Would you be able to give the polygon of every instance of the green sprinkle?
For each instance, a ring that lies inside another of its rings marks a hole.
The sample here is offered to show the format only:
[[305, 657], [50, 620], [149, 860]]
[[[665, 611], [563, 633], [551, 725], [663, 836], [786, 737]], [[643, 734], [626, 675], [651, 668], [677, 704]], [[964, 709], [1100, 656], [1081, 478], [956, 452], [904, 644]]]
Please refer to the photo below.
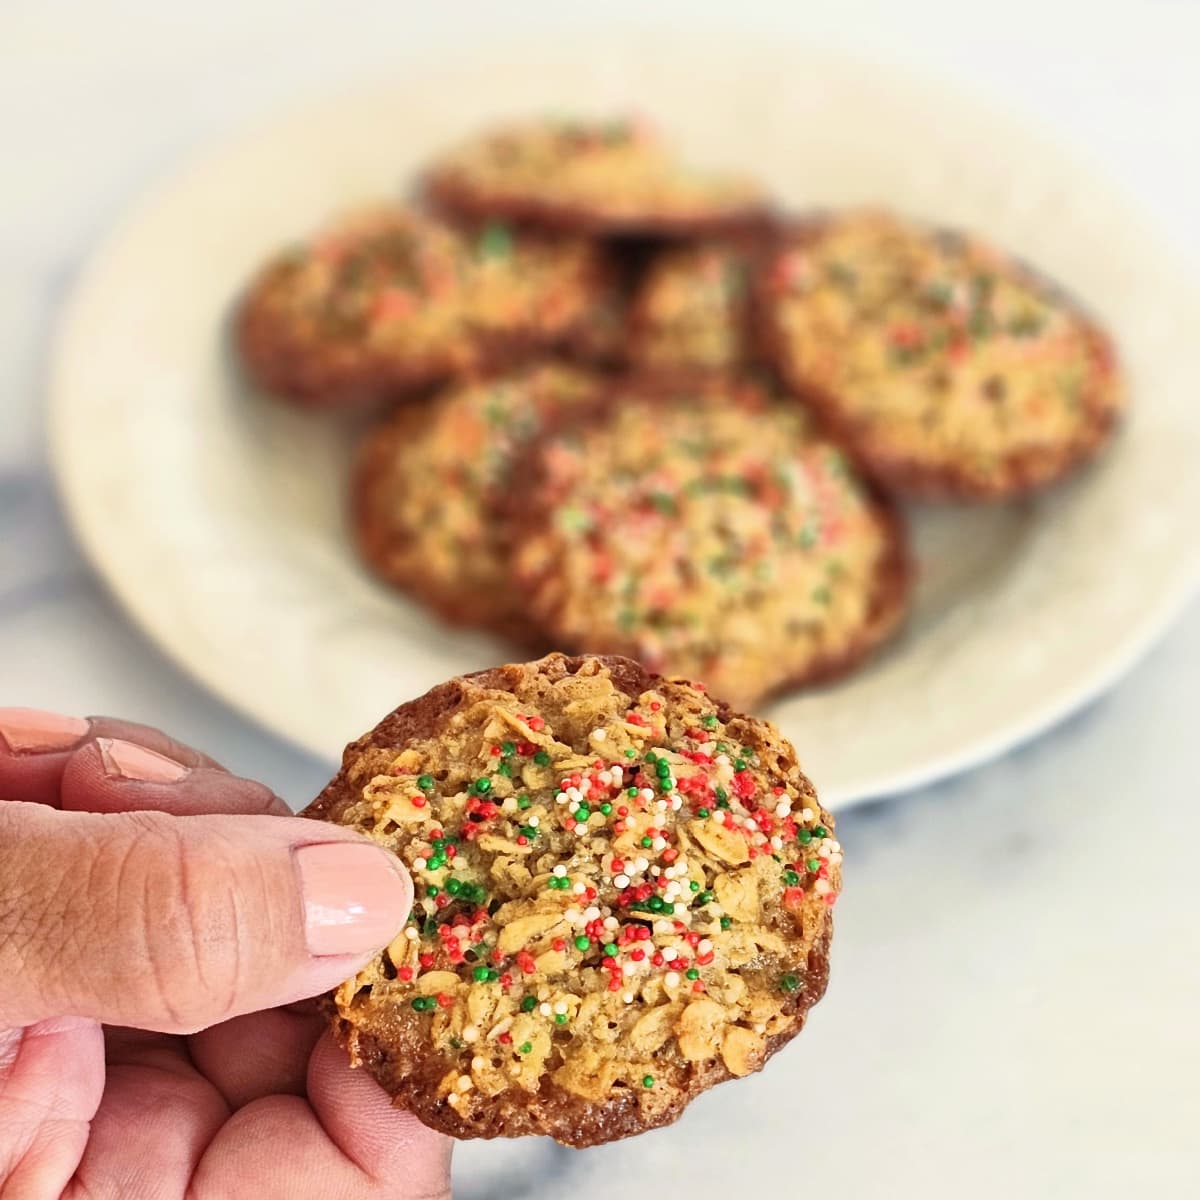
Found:
[[606, 957], [615, 957], [618, 952], [617, 944], [609, 942], [603, 946], [603, 952]]
[[710, 814], [710, 810], [706, 807], [701, 807], [696, 810], [698, 818], [707, 818]]
[[816, 858], [807, 860], [806, 864], [805, 864], [809, 872], [815, 873], [820, 867], [820, 861]]
[[483, 256], [489, 258], [505, 258], [511, 253], [513, 241], [511, 232], [505, 224], [494, 222], [487, 225], [480, 236], [479, 249]]
[[590, 940], [587, 936], [579, 935], [574, 940], [575, 947], [581, 951], [585, 951], [589, 949], [591, 944]]
[[625, 757], [631, 759], [636, 757], [636, 751], [631, 748], [626, 749], [624, 753]]
[[685, 977], [689, 980], [694, 981], [698, 979], [700, 974], [699, 970], [695, 968], [689, 968], [685, 973]]
[[481, 965], [474, 968], [472, 973], [475, 981], [480, 982], [487, 982], [489, 974], [489, 968]]
[[612, 813], [612, 805], [606, 802], [601, 804], [599, 810], [602, 815], [607, 816]]
[[803, 845], [809, 845], [813, 839], [813, 832], [806, 830], [801, 830], [797, 835], [797, 840]]
[[533, 826], [523, 826], [519, 830], [520, 834], [531, 840], [535, 839], [538, 835], [538, 829]]
[[713, 715], [708, 715], [703, 718], [702, 723], [703, 727], [707, 730], [712, 730], [717, 728], [719, 723], [717, 717]]
[[647, 763], [653, 763], [657, 761], [657, 757], [652, 750], [646, 752], [642, 760]]
[[664, 758], [659, 758], [656, 764], [656, 771], [659, 776], [662, 777], [670, 774], [671, 768], [670, 763]]
[[642, 1084], [644, 1088], [648, 1089], [653, 1087], [655, 1082], [654, 1077], [648, 1074], [642, 1077]]
[[728, 930], [732, 924], [732, 919], [727, 916], [722, 916], [720, 919], [720, 926], [722, 930]]
[[814, 836], [824, 839], [829, 836], [828, 832], [824, 826], [817, 826], [813, 832]]
[[787, 887], [792, 887], [797, 886], [800, 882], [800, 876], [794, 871], [788, 870], [783, 873], [783, 881]]
[[550, 756], [545, 750], [540, 750], [534, 754], [534, 762], [540, 766], [549, 766], [551, 761]]
[[748, 764], [745, 759], [741, 758], [734, 759], [734, 769], [739, 772], [747, 769]]
[[528, 1055], [532, 1050], [532, 1043], [526, 1042], [519, 1047], [519, 1053], [522, 1055]]
[[626, 794], [631, 797], [637, 797], [639, 790], [636, 786], [631, 786], [626, 789]]
[[699, 882], [695, 880], [691, 880], [689, 883], [690, 890], [694, 893], [699, 891], [701, 886]]
[[722, 787], [716, 787], [716, 794], [719, 804], [727, 802], [728, 798], [728, 792]]
[[640, 841], [640, 845], [644, 848], [648, 848], [652, 847], [653, 841], [650, 837], [643, 837]]
[[425, 1012], [433, 1003], [437, 1003], [431, 999], [433, 998], [417, 997], [411, 1001], [411, 1008], [417, 1012]]
[[436, 886], [430, 886], [427, 890], [427, 895], [432, 898], [436, 898], [440, 893], [440, 889]]
[[799, 976], [789, 973], [782, 976], [779, 981], [779, 988], [786, 993], [793, 993], [798, 990], [800, 983]]
[[568, 1017], [567, 1013], [556, 1013], [554, 1019], [556, 1024], [563, 1025], [567, 1023]]
[[531, 995], [527, 995], [522, 999], [520, 1007], [522, 1012], [529, 1013], [537, 1006], [537, 1001], [535, 997]]
[[675, 910], [675, 905], [671, 902], [663, 901], [661, 905], [660, 912], [665, 915], [672, 915]]
[[711, 890], [706, 890], [697, 895], [697, 903], [703, 906], [712, 902], [714, 898], [714, 894]]
[[501, 744], [501, 754], [506, 757], [515, 754], [515, 744], [509, 740]]
[[527, 795], [523, 795], [518, 798], [517, 804], [519, 809], [526, 810], [532, 806], [532, 799]]
[[449, 1045], [456, 1050], [461, 1049], [463, 1044], [457, 1037], [451, 1037], [449, 1040]]
[[427, 774], [423, 774], [417, 779], [418, 787], [424, 790], [428, 790], [432, 789], [434, 785], [434, 781], [433, 777]]
[[503, 761], [498, 768], [498, 773], [507, 778], [512, 778], [512, 769], [509, 763]]
[[574, 815], [577, 822], [586, 822], [591, 814], [590, 808], [585, 804], [580, 804], [576, 810]]
[[475, 792], [481, 795], [490, 791], [491, 787], [491, 779], [484, 777], [475, 780], [474, 787]]
[[452, 877], [446, 883], [445, 887], [447, 892], [453, 895], [459, 895], [463, 890], [463, 882], [457, 878]]

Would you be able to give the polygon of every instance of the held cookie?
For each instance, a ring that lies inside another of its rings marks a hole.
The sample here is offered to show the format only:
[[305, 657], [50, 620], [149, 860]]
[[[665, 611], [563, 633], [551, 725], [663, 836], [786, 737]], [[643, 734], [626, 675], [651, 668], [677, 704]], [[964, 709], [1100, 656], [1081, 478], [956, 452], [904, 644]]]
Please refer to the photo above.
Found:
[[563, 365], [543, 364], [504, 376], [452, 385], [427, 408], [401, 408], [369, 432], [359, 453], [352, 485], [352, 520], [362, 556], [385, 580], [422, 598], [446, 618], [460, 623], [479, 623], [508, 631], [520, 626], [521, 598], [509, 587], [504, 549], [498, 534], [497, 500], [507, 488], [517, 455], [548, 421], [592, 402], [598, 389], [595, 377]]
[[904, 615], [908, 575], [904, 532], [897, 512], [859, 479], [843, 453], [815, 430], [806, 412], [751, 379], [709, 379], [674, 382], [668, 388], [628, 386], [593, 421], [542, 438], [519, 482], [510, 524], [513, 577], [533, 619], [554, 643], [564, 648], [635, 656], [652, 669], [703, 679], [732, 702], [748, 706], [770, 694], [845, 671], [888, 635]]
[[537, 222], [548, 227], [599, 234], [691, 235], [756, 224], [767, 212], [766, 196], [756, 184], [738, 177], [697, 172], [680, 163], [644, 123], [626, 120], [597, 122], [546, 119], [508, 126], [473, 138], [434, 162], [427, 176], [427, 189], [436, 202], [451, 212], [474, 218], [499, 217]]
[[564, 340], [585, 318], [590, 306], [609, 286], [603, 252], [585, 240], [516, 233], [502, 223], [492, 223], [477, 231], [460, 230], [409, 209], [383, 207], [341, 221], [307, 244], [269, 264], [248, 291], [239, 315], [238, 334], [242, 356], [251, 375], [267, 390], [303, 405], [332, 406], [389, 398], [485, 363], [511, 360], [519, 351]]
[[749, 320], [750, 316], [749, 289], [752, 251], [730, 242], [710, 242], [665, 249], [653, 259], [638, 290], [632, 316], [631, 358], [634, 366], [647, 372], [730, 371], [746, 365], [750, 358]]
[[628, 659], [554, 656], [456, 679], [399, 708], [344, 752], [342, 771], [304, 814], [353, 827], [400, 856], [414, 877], [416, 901], [409, 925], [380, 956], [333, 994], [327, 1007], [350, 1056], [427, 1125], [459, 1138], [547, 1134], [572, 1147], [604, 1143], [674, 1121], [691, 1100], [715, 1083], [751, 1073], [798, 1033], [826, 987], [833, 906], [840, 888], [841, 846], [791, 746], [770, 723], [737, 714], [696, 685], [652, 675]]
[[1109, 338], [1063, 296], [1027, 268], [979, 241], [870, 212], [833, 217], [798, 229], [768, 264], [761, 278], [761, 307], [768, 351], [789, 385], [820, 411], [879, 478], [896, 491], [914, 496], [1001, 499], [1043, 488], [1096, 454], [1107, 442], [1123, 406], [1123, 392]]

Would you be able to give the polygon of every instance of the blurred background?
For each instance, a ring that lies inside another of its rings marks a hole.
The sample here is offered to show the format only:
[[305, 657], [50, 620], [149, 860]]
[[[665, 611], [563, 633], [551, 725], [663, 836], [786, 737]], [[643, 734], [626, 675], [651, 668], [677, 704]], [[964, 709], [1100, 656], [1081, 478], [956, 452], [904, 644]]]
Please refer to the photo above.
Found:
[[[1200, 608], [1194, 602], [1168, 636], [1113, 692], [1041, 740], [946, 784], [846, 813], [838, 828], [849, 859], [832, 987], [801, 1044], [763, 1076], [703, 1098], [673, 1130], [581, 1155], [532, 1146], [471, 1146], [461, 1157], [460, 1195], [610, 1195], [614, 1187], [691, 1197], [809, 1190], [847, 1196], [1088, 1196], [1200, 1194], [1199, 961], [1192, 847], [1200, 830], [1200, 756], [1191, 716], [1200, 705]], [[1138, 200], [1189, 272], [1200, 273], [1200, 3], [1160, 1], [989, 5], [931, 2], [607, 4], [425, 5], [389, 3], [8, 3], [0, 6], [0, 144], [6, 149], [0, 205], [0, 664], [3, 702], [126, 716], [164, 726], [301, 805], [326, 781], [330, 767], [253, 728], [178, 672], [128, 623], [83, 562], [63, 521], [47, 468], [41, 405], [47, 349], [59, 306], [90, 249], [141, 190], [210, 141], [295, 102], [432, 63], [465, 41], [503, 56], [507, 46], [554, 48], [600, 27], [671, 49], [674, 28], [756, 32], [916, 69], [992, 100], [1063, 141]]]

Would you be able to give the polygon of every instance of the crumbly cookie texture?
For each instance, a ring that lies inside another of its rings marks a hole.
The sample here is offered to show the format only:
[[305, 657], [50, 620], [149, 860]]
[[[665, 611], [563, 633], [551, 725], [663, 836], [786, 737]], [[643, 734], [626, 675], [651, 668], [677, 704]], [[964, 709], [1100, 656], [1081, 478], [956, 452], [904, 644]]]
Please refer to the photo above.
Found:
[[729, 243], [707, 242], [663, 250], [652, 261], [638, 291], [633, 314], [634, 333], [631, 354], [634, 365], [646, 371], [731, 370], [743, 366], [748, 358], [748, 300], [750, 260], [745, 249]]
[[790, 743], [771, 724], [735, 713], [696, 684], [654, 676], [628, 660], [555, 655], [454, 680], [397, 710], [345, 752], [341, 773], [304, 814], [351, 826], [397, 854], [413, 875], [417, 900], [408, 926], [380, 956], [335, 992], [330, 1004], [335, 1029], [357, 1062], [425, 1123], [460, 1138], [548, 1134], [569, 1145], [586, 1147], [674, 1121], [691, 1099], [715, 1083], [752, 1073], [798, 1032], [826, 988], [833, 905], [839, 893], [843, 852]]
[[1002, 498], [1051, 484], [1105, 444], [1123, 405], [1123, 391], [1108, 338], [1064, 297], [1026, 268], [981, 241], [916, 225], [882, 213], [868, 212], [836, 216], [799, 229], [765, 268], [761, 291], [768, 349], [787, 381], [837, 427], [867, 465], [896, 490], [916, 495]]
[[595, 375], [545, 362], [510, 374], [452, 385], [424, 409], [401, 408], [369, 432], [358, 455], [353, 484], [353, 523], [363, 557], [384, 579], [425, 599], [448, 619], [506, 627], [519, 624], [523, 600], [509, 587], [505, 548], [498, 534], [497, 502], [509, 485], [512, 470], [521, 452], [548, 422], [595, 401], [599, 384]]
[[506, 361], [517, 350], [561, 341], [579, 325], [608, 284], [602, 250], [585, 240], [514, 232], [507, 224], [493, 221], [476, 230], [459, 229], [416, 211], [395, 206], [379, 206], [343, 219], [309, 242], [271, 262], [252, 285], [240, 311], [239, 332], [242, 355], [252, 375], [266, 389], [305, 404], [334, 404], [389, 396], [495, 360]]
[[470, 139], [434, 163], [427, 176], [428, 189], [438, 203], [455, 212], [479, 216], [493, 214], [595, 233], [692, 234], [758, 222], [766, 211], [765, 195], [755, 183], [739, 177], [698, 172], [680, 163], [644, 122], [629, 120], [606, 121], [544, 120], [511, 125]]
[[510, 526], [513, 575], [533, 618], [557, 646], [633, 656], [651, 668], [703, 679], [733, 703], [749, 705], [774, 692], [843, 671], [891, 632], [903, 615], [907, 586], [904, 533], [895, 511], [863, 483], [839, 448], [817, 432], [803, 410], [750, 378], [709, 379], [673, 383], [668, 390], [628, 388], [615, 394], [599, 419], [541, 438], [521, 478]]

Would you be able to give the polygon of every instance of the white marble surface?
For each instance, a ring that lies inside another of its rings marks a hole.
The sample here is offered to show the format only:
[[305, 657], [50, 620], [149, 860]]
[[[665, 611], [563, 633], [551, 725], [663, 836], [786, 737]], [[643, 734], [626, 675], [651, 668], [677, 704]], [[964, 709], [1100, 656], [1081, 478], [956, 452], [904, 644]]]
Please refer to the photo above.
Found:
[[[674, 1129], [582, 1155], [533, 1146], [471, 1146], [461, 1156], [461, 1196], [751, 1195], [881, 1197], [1200, 1195], [1200, 927], [1195, 846], [1200, 842], [1200, 751], [1193, 714], [1200, 709], [1200, 605], [1194, 604], [1164, 642], [1111, 695], [1037, 743], [948, 784], [847, 814], [839, 828], [849, 861], [830, 993], [801, 1042], [761, 1076], [702, 1098]], [[81, 560], [62, 522], [46, 467], [41, 424], [42, 369], [56, 310], [86, 250], [140, 188], [202, 141], [293, 98], [431, 58], [453, 39], [553, 38], [586, 34], [588, 20], [639, 28], [682, 22], [752, 26], [907, 62], [992, 94], [1075, 142], [1153, 212], [1193, 270], [1200, 269], [1200, 75], [1200, 5], [1170, 2], [961, 4], [851, 0], [835, 6], [608, 3], [588, 17], [579, 6], [458, 4], [436, 13], [406, 4], [208, 3], [204, 5], [9, 3], [0, 8], [0, 144], [5, 147], [0, 233], [0, 702], [122, 714], [161, 724], [303, 803], [330, 769], [252, 728], [181, 676], [124, 620]]]

